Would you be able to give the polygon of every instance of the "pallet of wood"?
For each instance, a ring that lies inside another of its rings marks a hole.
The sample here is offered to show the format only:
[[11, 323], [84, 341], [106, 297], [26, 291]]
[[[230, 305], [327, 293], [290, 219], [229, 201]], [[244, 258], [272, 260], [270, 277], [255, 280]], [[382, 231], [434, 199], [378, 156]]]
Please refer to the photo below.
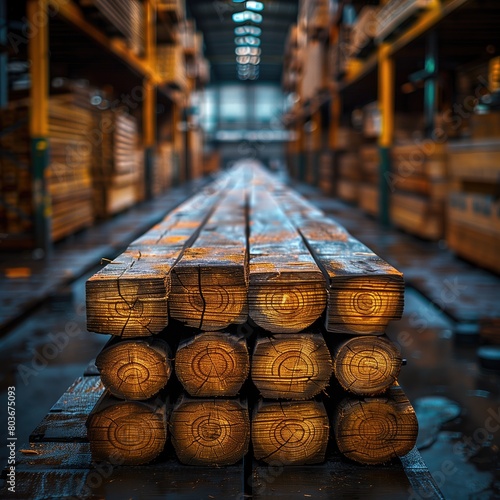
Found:
[[447, 225], [446, 240], [449, 247], [460, 256], [494, 272], [500, 273], [500, 265], [498, 259], [498, 252], [500, 248], [500, 203], [496, 197], [489, 195], [456, 191], [449, 194], [447, 210]]
[[447, 157], [445, 146], [429, 141], [421, 142], [403, 143], [394, 146], [391, 151], [391, 171], [386, 178], [391, 195], [390, 209], [391, 219], [394, 224], [408, 232], [427, 239], [439, 239], [443, 237], [445, 224], [445, 204], [448, 188]]
[[105, 30], [112, 34], [118, 34], [124, 37], [129, 47], [135, 54], [140, 55], [143, 53], [144, 45], [144, 17], [143, 4], [138, 0], [79, 0], [79, 3], [88, 17], [104, 26]]
[[96, 111], [97, 128], [100, 132], [98, 140], [94, 142], [94, 156], [92, 177], [94, 194], [94, 210], [96, 217], [105, 218], [120, 212], [134, 205], [143, 199], [144, 159], [144, 152], [139, 146], [139, 134], [137, 120], [132, 116], [116, 110], [110, 110]]
[[[51, 237], [55, 242], [93, 223], [91, 166], [92, 162], [92, 144], [89, 139], [93, 124], [92, 114], [86, 107], [82, 107], [76, 94], [71, 92], [50, 96], [48, 108], [49, 126], [47, 147], [49, 151], [49, 164], [46, 174], [47, 191], [50, 197], [51, 215]], [[29, 100], [14, 101], [0, 116], [0, 120], [6, 133], [1, 139], [0, 147], [4, 153], [1, 157], [0, 189], [4, 201], [3, 206], [2, 228], [5, 233], [11, 235], [6, 244], [29, 246], [33, 245], [33, 188], [31, 143], [28, 127]]]
[[338, 154], [337, 165], [338, 170], [337, 193], [338, 197], [350, 203], [354, 204], [358, 202], [359, 196], [358, 190], [359, 184], [362, 178], [361, 173], [358, 154], [350, 148], [350, 150], [343, 153]]
[[498, 180], [500, 173], [500, 167], [498, 161], [500, 157], [500, 143], [497, 138], [489, 137], [481, 139], [462, 140], [448, 143], [450, 186], [450, 194], [447, 201], [447, 221], [446, 238], [448, 246], [459, 255], [479, 265], [487, 268], [495, 272], [500, 272], [496, 256], [498, 248], [499, 234], [498, 216], [499, 212], [498, 201]]
[[163, 141], [157, 145], [154, 159], [153, 168], [152, 183], [151, 187], [153, 196], [158, 196], [168, 190], [173, 184], [173, 146], [171, 142], [167, 141]]
[[187, 87], [187, 80], [184, 50], [183, 46], [179, 44], [161, 44], [156, 47], [156, 70], [163, 83], [170, 85], [178, 89], [183, 90]]
[[418, 429], [413, 409], [396, 383], [402, 361], [398, 348], [383, 336], [388, 323], [402, 316], [404, 286], [402, 275], [354, 238], [348, 232], [253, 161], [245, 161], [225, 173], [200, 193], [181, 205], [87, 282], [87, 329], [114, 336], [95, 361], [106, 391], [87, 420], [88, 436], [94, 457], [102, 461], [123, 448], [122, 463], [139, 464], [162, 459], [169, 438], [179, 462], [193, 466], [232, 466], [247, 456], [251, 442], [254, 459], [265, 463], [295, 466], [324, 463], [330, 434], [334, 434], [340, 452], [360, 463], [385, 463], [412, 450]]
[[376, 217], [379, 212], [379, 165], [380, 161], [379, 154], [379, 149], [377, 145], [367, 142], [360, 147], [359, 152], [359, 164], [361, 180], [358, 189], [358, 200], [360, 208], [366, 213]]
[[324, 194], [329, 195], [333, 194], [334, 190], [334, 175], [333, 154], [330, 152], [321, 152], [319, 158], [319, 163], [318, 174], [319, 178], [318, 185], [319, 188]]

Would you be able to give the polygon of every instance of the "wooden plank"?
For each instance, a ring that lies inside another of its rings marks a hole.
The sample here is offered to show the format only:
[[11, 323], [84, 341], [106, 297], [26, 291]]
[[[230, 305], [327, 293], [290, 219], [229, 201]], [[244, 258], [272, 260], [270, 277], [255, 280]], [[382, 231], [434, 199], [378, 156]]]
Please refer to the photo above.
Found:
[[292, 401], [288, 402], [260, 402], [254, 411], [252, 419], [252, 440], [255, 459], [263, 461], [272, 465], [300, 465], [320, 463], [324, 462], [329, 433], [329, 426], [328, 417], [323, 404], [316, 401]]
[[85, 422], [87, 417], [105, 390], [98, 376], [89, 376], [87, 377], [79, 377], [68, 389], [54, 405], [38, 426], [34, 429], [30, 436], [30, 442], [49, 441], [70, 441], [72, 440], [80, 442], [87, 440], [87, 432], [85, 426]]
[[119, 461], [122, 465], [138, 465], [150, 462], [157, 457], [164, 449], [167, 438], [167, 408], [164, 400], [158, 397], [144, 401], [121, 401], [106, 392], [96, 405], [88, 417], [86, 424], [93, 460]]
[[247, 299], [248, 279], [246, 233], [246, 189], [244, 189], [244, 174], [236, 186], [223, 197], [194, 244], [184, 252], [182, 257], [176, 264], [172, 272], [172, 288], [169, 298], [169, 308], [171, 316], [189, 326], [206, 331], [219, 330], [233, 324], [245, 323], [248, 314]]
[[164, 340], [157, 338], [149, 338], [134, 340], [117, 340], [113, 338], [103, 349], [96, 359], [96, 365], [99, 370], [103, 385], [107, 388], [112, 395], [120, 399], [135, 400], [143, 400], [148, 399], [156, 394], [168, 384], [172, 370], [171, 361], [171, 352], [169, 346]]
[[332, 373], [332, 360], [327, 346], [321, 334], [303, 333], [305, 334], [276, 334], [272, 336], [259, 336], [256, 341], [252, 357], [251, 378], [254, 383], [264, 398], [302, 400], [311, 398], [323, 391], [328, 384]]
[[243, 336], [235, 335], [225, 332], [206, 332], [186, 339], [180, 343], [175, 356], [175, 371], [178, 378], [187, 392], [192, 396], [200, 397], [225, 396], [236, 396], [240, 390], [249, 373], [250, 363], [246, 342]]
[[24, 448], [28, 453], [19, 453], [16, 469], [16, 494], [8, 493], [6, 488], [0, 491], [2, 498], [36, 499], [57, 498], [60, 492], [60, 498], [129, 498], [132, 492], [140, 491], [140, 497], [158, 499], [168, 496], [179, 496], [183, 498], [204, 498], [210, 495], [219, 498], [239, 498], [243, 484], [243, 465], [212, 467], [183, 466], [175, 459], [164, 456], [152, 463], [145, 466], [136, 465], [132, 467], [124, 466], [118, 456], [110, 462], [92, 460], [89, 443], [36, 443]]
[[296, 194], [288, 190], [281, 189], [273, 194], [304, 238], [328, 280], [328, 300], [326, 320], [326, 329], [331, 332], [366, 334], [383, 334], [389, 321], [401, 318], [404, 298], [404, 283], [402, 274], [353, 237], [341, 226], [325, 216], [323, 212], [315, 208]]
[[250, 438], [250, 424], [247, 406], [238, 400], [222, 399], [190, 399], [183, 397], [177, 402], [171, 416], [170, 422], [173, 446], [180, 461], [185, 464], [221, 466], [234, 464], [242, 459], [247, 452]]
[[250, 194], [249, 219], [250, 223], [249, 234], [249, 315], [259, 326], [274, 333], [296, 333], [311, 325], [322, 313], [325, 307], [326, 299], [325, 280], [322, 274], [300, 236], [271, 195], [260, 185], [257, 178]]
[[402, 362], [401, 354], [398, 347], [389, 340], [383, 337], [369, 336], [358, 336], [343, 342], [335, 348], [333, 367], [335, 376], [343, 388], [355, 394], [373, 396], [384, 392], [397, 381]]
[[361, 463], [374, 464], [387, 462], [393, 458], [406, 455], [415, 445], [418, 432], [418, 423], [414, 410], [400, 386], [392, 386], [386, 397], [372, 398], [346, 398], [336, 407], [334, 419], [333, 429], [338, 448], [346, 457]]
[[157, 334], [168, 325], [167, 297], [170, 291], [170, 272], [175, 263], [180, 259], [185, 249], [191, 245], [219, 200], [220, 192], [226, 183], [222, 179], [220, 184], [215, 183], [211, 188], [207, 188], [178, 207], [172, 212], [158, 225], [130, 245], [126, 251], [88, 280], [86, 284], [87, 328], [90, 331], [124, 337], [142, 337]]

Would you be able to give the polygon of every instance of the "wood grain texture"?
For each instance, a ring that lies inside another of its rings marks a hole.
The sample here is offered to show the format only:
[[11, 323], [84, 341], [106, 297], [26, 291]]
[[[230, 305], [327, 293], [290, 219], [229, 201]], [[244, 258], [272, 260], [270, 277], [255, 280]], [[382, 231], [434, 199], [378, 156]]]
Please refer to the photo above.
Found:
[[181, 259], [175, 266], [172, 273], [172, 288], [169, 298], [169, 307], [171, 316], [189, 326], [208, 331], [219, 330], [232, 324], [245, 322], [248, 314], [247, 301], [248, 276], [247, 267], [246, 222], [246, 188], [237, 185], [223, 197], [194, 244], [185, 251]]
[[365, 334], [383, 334], [389, 321], [401, 318], [404, 301], [404, 282], [402, 274], [349, 234], [346, 230], [292, 191], [283, 189], [275, 192], [275, 196], [285, 212], [306, 241], [328, 281], [328, 298], [326, 320], [326, 329], [331, 332]]
[[178, 378], [187, 392], [192, 396], [202, 397], [221, 396], [233, 396], [237, 395], [248, 375], [250, 364], [248, 351], [245, 338], [224, 332], [205, 332], [183, 341], [179, 345], [175, 359], [175, 370]]
[[311, 325], [322, 313], [326, 304], [325, 280], [302, 239], [271, 195], [259, 185], [255, 185], [250, 194], [249, 263], [249, 290], [248, 294], [249, 314], [253, 321], [263, 328], [274, 333], [296, 333]]
[[204, 465], [219, 466], [235, 464], [247, 453], [250, 436], [250, 425], [247, 407], [238, 400], [220, 399], [215, 400], [182, 398], [176, 405], [170, 419], [172, 442], [179, 460], [183, 463], [189, 465]]
[[264, 398], [302, 400], [309, 399], [323, 391], [328, 384], [332, 373], [332, 360], [327, 346], [321, 334], [278, 334], [271, 336], [258, 338], [256, 342], [252, 357], [251, 374], [252, 380]]
[[418, 432], [418, 423], [414, 410], [400, 386], [392, 386], [386, 397], [370, 398], [347, 398], [340, 403], [336, 409], [333, 426], [334, 433], [339, 450], [347, 457], [357, 462], [369, 464], [385, 463], [396, 457], [402, 456], [408, 453], [415, 445]]
[[146, 338], [138, 340], [113, 340], [106, 345], [96, 359], [96, 365], [99, 371], [104, 386], [117, 398], [130, 400], [141, 400], [148, 399], [156, 394], [167, 385], [172, 371], [170, 348], [166, 342], [157, 338]]
[[110, 334], [126, 338], [156, 335], [168, 325], [167, 297], [170, 292], [170, 271], [181, 256], [185, 248], [189, 247], [196, 238], [201, 228], [219, 199], [220, 193], [225, 187], [228, 178], [224, 178], [218, 183], [213, 184], [175, 209], [161, 222], [131, 244], [127, 250], [86, 282], [87, 328], [91, 332]]
[[324, 461], [329, 434], [329, 426], [327, 414], [323, 404], [315, 401], [294, 401], [292, 402], [261, 402], [255, 411], [252, 420], [252, 440], [255, 458], [274, 465], [299, 465], [319, 463]]
[[148, 463], [154, 459], [163, 451], [167, 437], [167, 412], [165, 403], [160, 399], [144, 401], [121, 401], [106, 393], [105, 393], [89, 416], [87, 422], [88, 439], [90, 443], [93, 460], [113, 460], [116, 464], [118, 459], [123, 465], [136, 465]]
[[384, 392], [397, 381], [402, 362], [401, 354], [399, 348], [389, 340], [383, 337], [371, 336], [359, 336], [345, 341], [335, 350], [333, 367], [336, 378], [343, 388], [355, 394], [373, 396]]

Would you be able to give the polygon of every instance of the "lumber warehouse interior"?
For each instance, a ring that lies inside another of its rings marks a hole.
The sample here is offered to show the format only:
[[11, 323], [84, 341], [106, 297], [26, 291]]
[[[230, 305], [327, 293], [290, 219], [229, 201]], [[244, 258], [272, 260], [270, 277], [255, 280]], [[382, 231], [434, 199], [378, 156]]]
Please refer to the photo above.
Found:
[[0, 344], [2, 416], [0, 422], [1, 498], [221, 498], [500, 499], [500, 4], [493, 0], [22, 0], [0, 0]]

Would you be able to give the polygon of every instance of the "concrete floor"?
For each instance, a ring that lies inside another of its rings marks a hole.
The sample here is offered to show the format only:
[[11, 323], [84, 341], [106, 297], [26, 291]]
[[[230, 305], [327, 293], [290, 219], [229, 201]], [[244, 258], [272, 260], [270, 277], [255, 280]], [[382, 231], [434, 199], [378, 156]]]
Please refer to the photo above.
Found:
[[[404, 318], [391, 325], [387, 335], [400, 346], [408, 364], [402, 368], [400, 382], [416, 409], [420, 424], [419, 445], [423, 457], [447, 499], [479, 499], [500, 498], [500, 373], [481, 368], [477, 361], [477, 346], [472, 343], [462, 344], [454, 337], [455, 324], [440, 310], [414, 289], [407, 288]], [[16, 408], [18, 449], [28, 442], [28, 436], [64, 391], [98, 353], [108, 337], [86, 332], [85, 321], [84, 283], [94, 270], [55, 294], [52, 298], [27, 316], [19, 325], [0, 340], [0, 399], [7, 402], [7, 387], [16, 386]], [[8, 449], [0, 445], [0, 463], [5, 463]], [[6, 443], [6, 424], [0, 427], [0, 442]], [[2, 404], [0, 422], [7, 422], [6, 405]], [[408, 498], [424, 498], [416, 492]]]

